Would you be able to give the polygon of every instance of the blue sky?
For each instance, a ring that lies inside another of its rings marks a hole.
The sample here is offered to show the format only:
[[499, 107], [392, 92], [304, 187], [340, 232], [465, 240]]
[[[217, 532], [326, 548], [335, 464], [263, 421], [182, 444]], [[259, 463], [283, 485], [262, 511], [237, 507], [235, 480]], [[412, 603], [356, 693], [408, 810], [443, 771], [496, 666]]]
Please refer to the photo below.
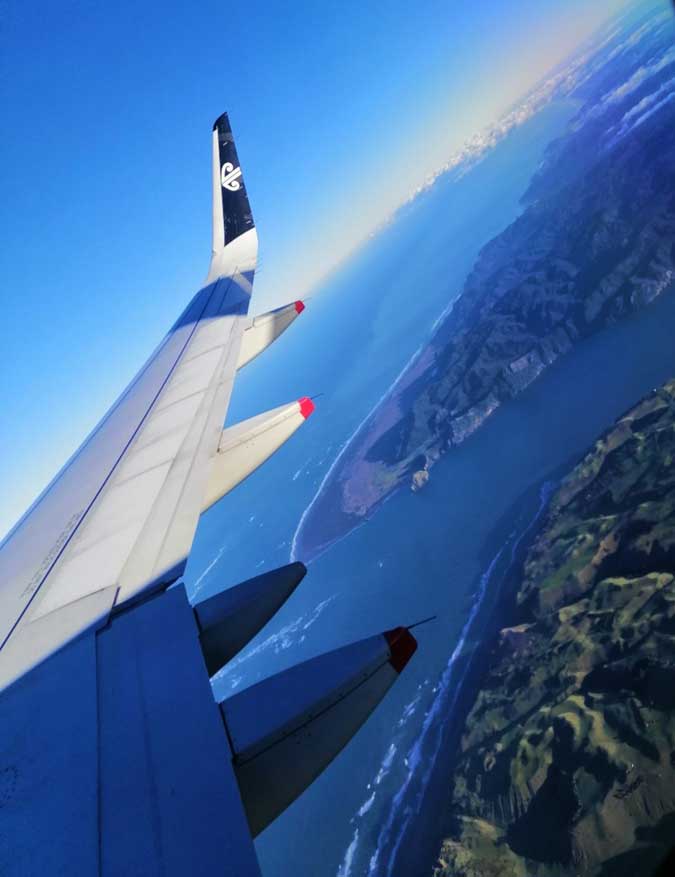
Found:
[[6, 531], [113, 401], [205, 276], [210, 248], [210, 131], [213, 120], [224, 108], [230, 112], [261, 243], [261, 265], [253, 307], [258, 310], [292, 299], [309, 289], [466, 139], [496, 117], [626, 0], [490, 0], [486, 3], [385, 0], [292, 3], [261, 0], [245, 3], [90, 2], [79, 0], [33, 4], [13, 1], [4, 8], [0, 61], [4, 137], [0, 141], [3, 205], [1, 267], [4, 284], [2, 339], [5, 363], [0, 422], [0, 533]]

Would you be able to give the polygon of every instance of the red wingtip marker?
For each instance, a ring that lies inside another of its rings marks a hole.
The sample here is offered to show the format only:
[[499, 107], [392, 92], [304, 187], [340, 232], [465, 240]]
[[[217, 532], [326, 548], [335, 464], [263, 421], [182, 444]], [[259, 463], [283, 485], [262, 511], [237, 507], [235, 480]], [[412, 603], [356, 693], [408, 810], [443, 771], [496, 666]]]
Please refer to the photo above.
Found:
[[314, 404], [311, 399], [307, 397], [304, 397], [298, 400], [300, 407], [300, 412], [305, 419], [309, 417], [315, 409]]
[[298, 314], [302, 313], [305, 308], [305, 304], [301, 301], [299, 300], [295, 302], [295, 309], [297, 313]]
[[417, 649], [417, 641], [407, 628], [399, 627], [392, 630], [385, 632], [384, 636], [389, 646], [390, 652], [390, 657], [389, 661], [396, 671], [400, 674]]

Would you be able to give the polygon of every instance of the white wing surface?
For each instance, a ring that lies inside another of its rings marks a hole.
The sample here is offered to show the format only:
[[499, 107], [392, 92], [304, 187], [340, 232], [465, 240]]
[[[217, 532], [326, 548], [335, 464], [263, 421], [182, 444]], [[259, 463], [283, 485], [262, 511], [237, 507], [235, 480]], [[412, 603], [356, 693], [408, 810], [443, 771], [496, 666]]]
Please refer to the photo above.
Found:
[[[214, 240], [212, 265], [205, 285], [196, 295], [124, 394], [7, 538], [0, 549], [0, 684], [6, 685], [108, 609], [176, 580], [182, 573], [192, 543], [209, 477], [209, 468], [218, 447], [233, 384], [256, 265], [257, 238], [227, 117], [220, 117], [213, 131]], [[56, 638], [44, 634], [27, 649], [27, 627], [69, 606], [71, 610], [55, 623]]]
[[180, 582], [201, 513], [218, 501], [264, 461], [303, 424], [314, 408], [307, 397], [223, 429], [236, 371], [260, 353], [304, 310], [299, 301], [252, 319], [247, 317], [257, 259], [257, 237], [229, 121], [223, 114], [213, 128], [213, 252], [208, 278], [142, 369], [90, 436], [0, 545], [0, 873], [4, 875], [225, 875], [253, 877], [260, 874], [252, 839], [294, 799], [343, 748], [389, 688], [415, 649], [415, 640], [404, 627], [336, 651], [262, 682], [233, 699], [216, 704], [209, 681], [269, 620], [302, 580], [307, 569], [298, 562], [227, 589], [192, 607]]

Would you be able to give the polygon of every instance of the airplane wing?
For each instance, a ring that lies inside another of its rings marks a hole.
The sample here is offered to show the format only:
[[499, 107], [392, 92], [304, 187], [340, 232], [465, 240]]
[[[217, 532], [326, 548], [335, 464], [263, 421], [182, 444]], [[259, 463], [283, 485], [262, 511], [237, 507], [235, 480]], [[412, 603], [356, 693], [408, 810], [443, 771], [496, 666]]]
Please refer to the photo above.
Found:
[[217, 704], [208, 680], [261, 629], [298, 585], [307, 570], [298, 562], [230, 588], [192, 607], [181, 581], [200, 515], [257, 468], [304, 423], [314, 406], [304, 397], [223, 429], [235, 375], [288, 327], [304, 309], [299, 301], [251, 319], [248, 314], [257, 256], [257, 235], [229, 122], [223, 114], [212, 128], [213, 252], [207, 280], [123, 394], [0, 546], [0, 873], [90, 875], [259, 874], [252, 838], [289, 805], [341, 750], [389, 688], [416, 647], [407, 628], [397, 628], [292, 668]]

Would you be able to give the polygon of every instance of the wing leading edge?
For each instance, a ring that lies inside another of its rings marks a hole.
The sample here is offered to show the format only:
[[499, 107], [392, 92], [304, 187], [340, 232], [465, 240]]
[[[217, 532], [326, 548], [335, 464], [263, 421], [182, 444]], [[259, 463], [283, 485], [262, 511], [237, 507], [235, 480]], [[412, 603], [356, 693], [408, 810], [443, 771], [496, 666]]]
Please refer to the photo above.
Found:
[[[241, 174], [225, 188], [220, 182], [221, 153], [227, 160], [223, 167], [238, 161], [227, 117], [222, 115], [214, 128], [214, 225], [227, 228], [227, 235], [216, 241], [206, 285], [198, 292], [129, 387], [39, 499], [8, 536], [0, 550], [0, 684], [7, 684], [46, 655], [35, 648], [27, 650], [22, 642], [27, 625], [79, 602], [85, 608], [91, 595], [105, 590], [113, 608], [177, 579], [182, 574], [193, 539], [209, 477], [210, 465], [216, 454], [234, 380], [256, 266], [257, 238]], [[64, 640], [77, 634], [90, 612], [67, 612], [68, 622], [57, 625]], [[49, 650], [55, 644], [41, 638]]]
[[[208, 677], [250, 640], [290, 595], [306, 572], [300, 563], [249, 581], [192, 608], [180, 583], [200, 515], [265, 461], [310, 415], [314, 405], [306, 398], [223, 430], [236, 372], [276, 339], [304, 309], [300, 301], [250, 320], [248, 312], [257, 259], [257, 236], [228, 116], [218, 118], [212, 132], [213, 248], [207, 280], [115, 405], [0, 545], [0, 797], [5, 804], [0, 819], [0, 869], [2, 873], [151, 874], [212, 873], [214, 868], [239, 877], [259, 874], [251, 837], [293, 801], [350, 739], [402, 669], [401, 652], [388, 635], [323, 656], [319, 675], [310, 662], [245, 692], [235, 701], [215, 704]], [[273, 711], [279, 691], [287, 704], [300, 699], [283, 722], [256, 727], [256, 714]], [[288, 745], [303, 761], [296, 772], [285, 769]]]

